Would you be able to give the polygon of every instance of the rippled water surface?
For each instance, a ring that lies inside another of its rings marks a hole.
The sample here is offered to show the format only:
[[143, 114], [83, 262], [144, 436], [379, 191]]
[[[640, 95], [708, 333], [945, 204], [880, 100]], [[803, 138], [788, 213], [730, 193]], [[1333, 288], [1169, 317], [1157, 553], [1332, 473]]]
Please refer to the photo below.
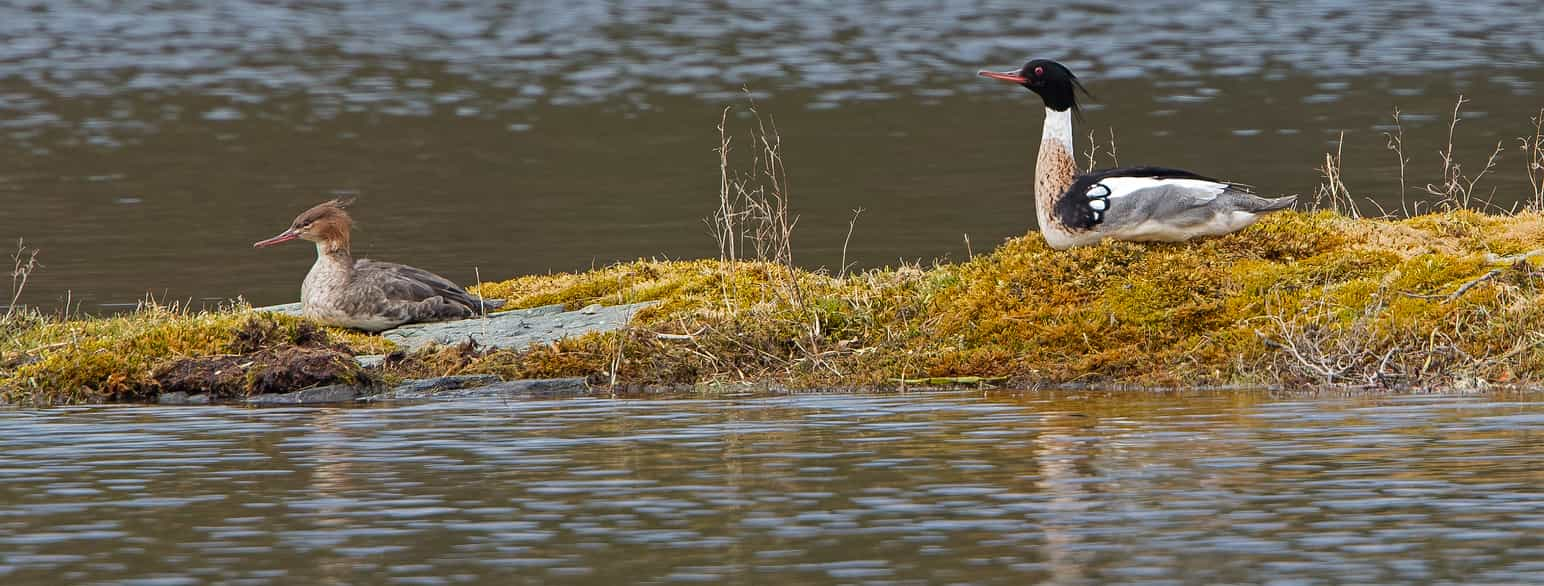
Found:
[[1041, 111], [1028, 92], [974, 77], [978, 68], [1009, 68], [1032, 56], [1064, 59], [1096, 94], [1083, 129], [1117, 137], [1119, 162], [1178, 166], [1256, 185], [1264, 192], [1309, 194], [1320, 180], [1314, 169], [1344, 132], [1345, 181], [1368, 209], [1402, 207], [1397, 159], [1384, 148], [1394, 108], [1401, 108], [1411, 157], [1405, 199], [1429, 200], [1422, 187], [1438, 180], [1437, 149], [1446, 142], [1445, 118], [1459, 92], [1473, 99], [1458, 133], [1458, 154], [1471, 175], [1498, 140], [1506, 150], [1478, 192], [1503, 209], [1530, 197], [1514, 138], [1530, 131], [1544, 77], [1544, 11], [1528, 1], [1086, 2], [1028, 7], [1018, 2], [505, 2], [492, 0], [284, 2], [237, 0], [201, 2], [59, 0], [0, 3], [0, 239], [25, 238], [44, 252], [23, 301], [51, 306], [68, 297], [89, 311], [110, 310], [148, 294], [175, 299], [293, 300], [312, 253], [302, 246], [253, 252], [250, 243], [279, 231], [299, 209], [336, 194], [359, 195], [357, 251], [424, 266], [462, 281], [591, 266], [650, 254], [692, 258], [717, 251], [702, 221], [716, 204], [718, 112], [748, 89], [783, 134], [798, 223], [797, 259], [810, 266], [837, 265], [852, 209], [863, 208], [849, 256], [866, 267], [906, 259], [961, 258], [968, 235], [977, 250], [1032, 228], [1028, 177]]
[[595, 399], [442, 403], [362, 409], [283, 409], [102, 407], [0, 412], [0, 580], [7, 584], [159, 583], [460, 583], [474, 580], [611, 584], [682, 582], [781, 583], [1279, 582], [1284, 583], [1541, 583], [1544, 573], [1544, 394], [1288, 399], [1248, 393], [1128, 394], [995, 392], [988, 394], [830, 395], [684, 400]]

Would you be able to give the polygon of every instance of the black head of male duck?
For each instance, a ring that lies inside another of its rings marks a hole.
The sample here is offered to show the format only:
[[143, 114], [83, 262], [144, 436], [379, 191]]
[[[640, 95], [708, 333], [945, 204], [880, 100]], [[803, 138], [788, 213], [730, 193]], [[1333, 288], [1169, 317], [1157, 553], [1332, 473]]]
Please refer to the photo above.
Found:
[[1104, 239], [1175, 242], [1233, 232], [1252, 224], [1261, 214], [1292, 207], [1297, 197], [1265, 198], [1252, 194], [1244, 186], [1181, 170], [1150, 166], [1099, 170], [1080, 174], [1074, 155], [1073, 120], [1079, 112], [1077, 94], [1087, 92], [1069, 68], [1053, 60], [1035, 59], [1014, 72], [979, 71], [981, 76], [1020, 85], [1039, 95], [1045, 105], [1045, 119], [1035, 173], [1036, 216], [1043, 236], [1051, 247], [1058, 249], [1094, 244]]
[[352, 201], [335, 199], [315, 206], [298, 215], [286, 230], [271, 238], [254, 243], [254, 247], [266, 247], [295, 240], [307, 240], [316, 244], [317, 260], [303, 282], [301, 289], [302, 314], [327, 324], [370, 331], [380, 331], [408, 323], [438, 321], [464, 318], [501, 307], [504, 301], [483, 299], [468, 292], [450, 280], [428, 271], [400, 264], [353, 258], [350, 248], [350, 237], [353, 221], [345, 208]]
[[1046, 107], [1054, 111], [1078, 111], [1077, 93], [1088, 94], [1075, 75], [1065, 66], [1055, 61], [1044, 59], [1038, 59], [1027, 62], [1020, 70], [1004, 72], [979, 71], [977, 75], [1023, 86], [1041, 97]]

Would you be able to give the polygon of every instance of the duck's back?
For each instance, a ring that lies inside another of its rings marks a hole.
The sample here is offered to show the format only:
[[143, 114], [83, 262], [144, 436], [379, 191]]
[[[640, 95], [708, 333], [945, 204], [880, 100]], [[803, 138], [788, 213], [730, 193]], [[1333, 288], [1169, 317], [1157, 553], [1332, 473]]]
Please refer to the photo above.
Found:
[[417, 302], [439, 297], [449, 304], [463, 308], [474, 316], [485, 307], [492, 309], [497, 307], [492, 300], [482, 300], [446, 278], [425, 270], [401, 264], [364, 259], [356, 261], [354, 279], [357, 286], [380, 289], [388, 301]]

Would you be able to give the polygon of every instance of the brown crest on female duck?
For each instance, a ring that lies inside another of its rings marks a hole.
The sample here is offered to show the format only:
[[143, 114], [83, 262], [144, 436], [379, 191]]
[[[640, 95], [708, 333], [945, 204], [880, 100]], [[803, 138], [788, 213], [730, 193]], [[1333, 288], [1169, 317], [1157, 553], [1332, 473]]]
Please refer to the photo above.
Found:
[[350, 234], [353, 221], [345, 208], [354, 202], [353, 198], [338, 198], [316, 205], [297, 216], [288, 229], [271, 238], [257, 242], [253, 246], [258, 248], [271, 246], [297, 239], [303, 239], [323, 245], [329, 251], [348, 251], [350, 246]]

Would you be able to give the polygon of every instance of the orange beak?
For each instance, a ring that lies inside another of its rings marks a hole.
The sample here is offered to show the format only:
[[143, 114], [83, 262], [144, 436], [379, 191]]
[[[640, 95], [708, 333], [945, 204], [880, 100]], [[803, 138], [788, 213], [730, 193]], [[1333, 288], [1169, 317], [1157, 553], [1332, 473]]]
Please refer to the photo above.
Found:
[[254, 248], [268, 247], [290, 241], [299, 238], [299, 232], [293, 229], [289, 229], [271, 238], [257, 242], [253, 244]]
[[1028, 80], [1022, 76], [1017, 72], [993, 72], [984, 70], [977, 73], [981, 76], [1017, 84], [1022, 84]]

